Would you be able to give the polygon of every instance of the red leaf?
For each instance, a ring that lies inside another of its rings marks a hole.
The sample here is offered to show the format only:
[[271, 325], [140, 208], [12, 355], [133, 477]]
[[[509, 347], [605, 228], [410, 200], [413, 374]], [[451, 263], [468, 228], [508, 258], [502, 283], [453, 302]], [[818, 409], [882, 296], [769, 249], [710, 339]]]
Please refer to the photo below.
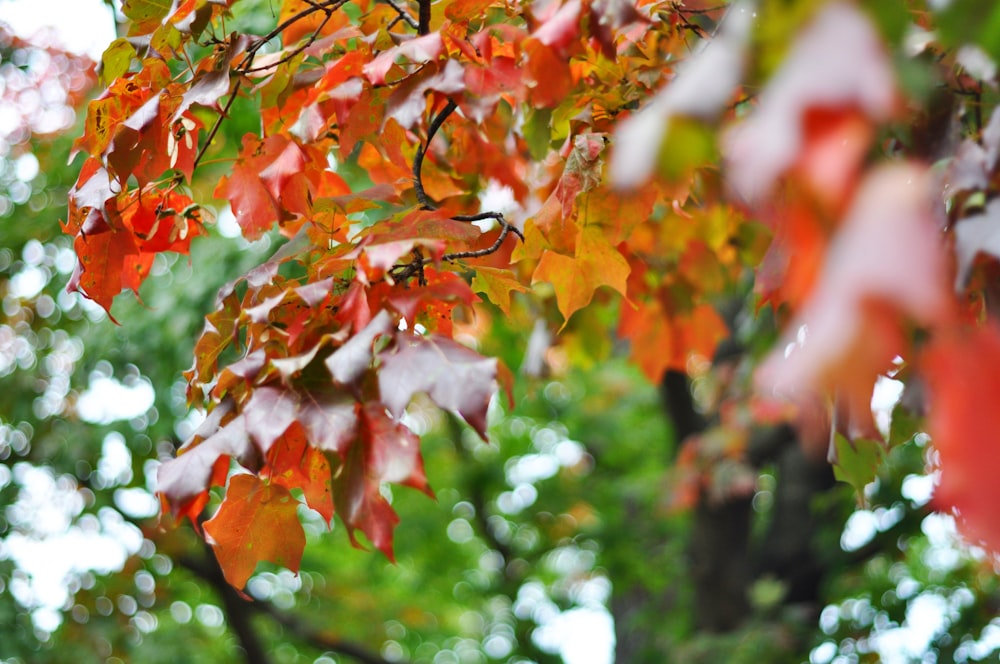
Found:
[[394, 560], [393, 545], [393, 530], [400, 520], [395, 512], [379, 491], [379, 483], [366, 475], [366, 467], [364, 447], [357, 444], [352, 446], [344, 461], [343, 466], [334, 484], [335, 501], [338, 507], [338, 513], [344, 522], [353, 546], [360, 546], [355, 536], [355, 530], [360, 529], [374, 546], [385, 554], [389, 560]]
[[524, 42], [523, 47], [528, 57], [524, 73], [526, 85], [531, 92], [531, 100], [537, 108], [552, 108], [564, 101], [571, 90], [573, 83], [568, 61], [560, 56], [550, 47], [536, 40], [530, 39]]
[[[783, 65], [761, 94], [759, 107], [747, 122], [735, 129], [725, 140], [730, 179], [735, 189], [749, 201], [760, 200], [773, 186], [776, 181], [798, 158], [805, 139], [804, 119], [809, 108], [857, 109], [874, 122], [886, 121], [896, 109], [896, 89], [892, 66], [878, 33], [859, 9], [845, 3], [830, 3], [820, 11], [809, 28], [801, 33]], [[844, 161], [843, 167], [853, 169], [857, 165]]]
[[321, 450], [343, 454], [357, 437], [358, 417], [358, 404], [354, 399], [338, 391], [331, 390], [323, 392], [310, 391], [303, 393], [298, 421], [304, 427], [311, 444]]
[[231, 401], [223, 401], [211, 412], [206, 420], [196, 431], [191, 440], [180, 449], [176, 458], [163, 462], [157, 471], [157, 490], [166, 500], [175, 514], [180, 512], [208, 488], [213, 475], [213, 468], [220, 457], [235, 457], [247, 465], [253, 453], [242, 417], [237, 416], [220, 428], [220, 424], [232, 411]]
[[342, 346], [327, 358], [325, 362], [335, 382], [344, 385], [354, 384], [371, 365], [374, 356], [373, 345], [377, 337], [391, 332], [394, 328], [392, 317], [383, 309], [371, 321], [365, 328], [359, 331]]
[[389, 417], [383, 405], [377, 402], [368, 402], [361, 411], [361, 430], [366, 452], [367, 475], [375, 482], [389, 482], [402, 484], [419, 490], [433, 496], [426, 479], [419, 447], [419, 438], [407, 427]]
[[929, 431], [937, 457], [940, 480], [935, 492], [934, 503], [937, 508], [954, 511], [961, 531], [970, 540], [984, 545], [994, 553], [1000, 553], [1000, 523], [995, 509], [1000, 500], [1000, 448], [996, 443], [996, 432], [1000, 430], [1000, 410], [996, 406], [1000, 393], [1000, 333], [993, 323], [967, 334], [953, 334], [935, 339], [922, 356], [922, 366], [930, 393]]
[[276, 222], [284, 219], [285, 215], [268, 184], [273, 184], [284, 170], [279, 167], [269, 174], [269, 183], [265, 183], [261, 176], [271, 163], [283, 154], [288, 145], [288, 139], [281, 136], [273, 136], [261, 142], [254, 134], [246, 134], [243, 138], [241, 155], [234, 166], [230, 176], [224, 176], [215, 190], [215, 196], [229, 199], [234, 214], [246, 238], [252, 240], [259, 238]]
[[260, 561], [269, 561], [285, 567], [297, 573], [305, 543], [305, 537], [297, 513], [298, 502], [283, 485], [268, 483], [253, 475], [240, 474], [232, 477], [224, 500], [215, 516], [204, 523], [204, 529], [212, 539], [212, 545], [226, 580], [237, 589], [243, 589]]
[[268, 456], [268, 477], [274, 482], [292, 489], [301, 489], [307, 505], [319, 513], [329, 525], [334, 513], [334, 506], [331, 487], [331, 473], [329, 463], [322, 452], [308, 444], [301, 426], [293, 426], [272, 446]]
[[246, 430], [263, 454], [267, 454], [274, 441], [280, 438], [297, 418], [298, 412], [298, 400], [292, 393], [278, 388], [265, 386], [256, 388], [253, 392], [250, 399], [242, 408]]
[[380, 354], [379, 389], [382, 400], [394, 416], [400, 418], [415, 393], [426, 393], [439, 407], [457, 413], [477, 431], [482, 438], [486, 439], [487, 412], [490, 400], [496, 392], [497, 359], [487, 359], [468, 348], [446, 338], [435, 336], [422, 336], [400, 333], [392, 350]]
[[373, 86], [383, 86], [386, 82], [386, 76], [398, 57], [402, 57], [412, 63], [424, 63], [437, 58], [443, 52], [443, 43], [439, 32], [432, 33], [405, 41], [399, 45], [381, 53], [363, 68], [364, 75]]
[[152, 263], [153, 254], [140, 256], [133, 234], [125, 230], [115, 230], [94, 210], [88, 219], [92, 222], [79, 234], [74, 242], [74, 249], [81, 262], [68, 287], [69, 291], [80, 291], [104, 308], [109, 316], [113, 298], [125, 288], [137, 289], [148, 273]]
[[878, 168], [862, 183], [847, 218], [829, 250], [819, 281], [802, 311], [789, 327], [785, 338], [758, 371], [757, 381], [767, 391], [790, 396], [838, 388], [859, 411], [869, 398], [876, 375], [889, 369], [894, 355], [906, 353], [899, 314], [925, 325], [947, 320], [950, 310], [945, 263], [930, 194], [929, 174], [916, 165], [897, 165]]
[[566, 56], [570, 48], [576, 41], [579, 35], [581, 4], [580, 0], [569, 0], [561, 6], [537, 29], [531, 35], [541, 43], [552, 48], [562, 57]]

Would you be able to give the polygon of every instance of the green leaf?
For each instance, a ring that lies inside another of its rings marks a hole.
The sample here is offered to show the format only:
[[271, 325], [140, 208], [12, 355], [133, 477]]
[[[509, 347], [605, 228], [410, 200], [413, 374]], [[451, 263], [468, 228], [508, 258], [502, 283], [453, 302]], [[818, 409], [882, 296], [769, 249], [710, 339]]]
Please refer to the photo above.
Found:
[[834, 475], [837, 480], [850, 484], [856, 491], [859, 501], [864, 503], [864, 488], [876, 478], [877, 472], [886, 454], [885, 447], [880, 442], [867, 439], [857, 439], [852, 442], [838, 432], [835, 436], [835, 445], [837, 457], [834, 467]]
[[937, 27], [942, 39], [947, 45], [957, 47], [971, 42], [981, 47], [996, 61], [1000, 56], [1000, 5], [990, 0], [969, 0], [962, 2], [953, 2], [943, 11], [937, 14]]
[[551, 133], [550, 124], [552, 113], [551, 109], [536, 109], [529, 113], [522, 130], [533, 160], [543, 160], [550, 149]]
[[126, 38], [118, 38], [110, 44], [103, 54], [101, 62], [101, 80], [103, 84], [108, 85], [128, 71], [132, 60], [136, 53], [135, 49]]
[[170, 12], [171, 0], [125, 0], [121, 11], [131, 22], [129, 32], [130, 36], [149, 34], [158, 28]]

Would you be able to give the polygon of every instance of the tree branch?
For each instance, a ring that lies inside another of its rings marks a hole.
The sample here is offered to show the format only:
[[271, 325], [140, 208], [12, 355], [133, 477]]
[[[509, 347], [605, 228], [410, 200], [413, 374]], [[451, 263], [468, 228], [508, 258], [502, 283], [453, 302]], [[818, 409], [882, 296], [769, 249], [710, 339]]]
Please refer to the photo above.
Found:
[[[278, 26], [247, 49], [245, 59], [236, 70], [241, 76], [251, 72], [262, 70], [252, 66], [256, 53], [262, 46], [279, 35], [290, 26], [314, 13], [321, 11], [326, 12], [326, 17], [319, 27], [313, 33], [303, 46], [276, 63], [269, 65], [264, 69], [273, 67], [290, 59], [307, 48], [313, 43], [322, 29], [330, 18], [333, 12], [346, 4], [347, 0], [327, 0], [323, 2], [317, 2], [313, 0], [307, 0], [309, 7], [288, 18]], [[227, 103], [217, 118], [194, 160], [192, 168], [197, 168], [221, 127], [241, 89], [242, 81], [238, 76]]]
[[450, 98], [445, 107], [431, 122], [428, 128], [427, 139], [425, 143], [417, 148], [413, 164], [414, 185], [417, 198], [423, 209], [434, 210], [438, 208], [437, 204], [428, 197], [424, 189], [422, 181], [422, 166], [425, 155], [434, 137], [444, 122], [458, 107]]
[[418, 35], [424, 35], [429, 34], [430, 30], [431, 12], [431, 0], [418, 0], [419, 8], [419, 12]]
[[[307, 624], [296, 615], [279, 610], [269, 602], [257, 600], [248, 606], [258, 612], [267, 615], [301, 640], [313, 646], [319, 650], [334, 652], [354, 659], [365, 664], [390, 664], [390, 662], [379, 655], [356, 644], [345, 642], [331, 637]], [[392, 660], [397, 664], [406, 660]]]
[[407, 11], [393, 0], [385, 0], [385, 2], [391, 6], [399, 15], [400, 19], [404, 21], [412, 28], [419, 31], [419, 24]]
[[280, 610], [268, 601], [255, 598], [248, 598], [234, 590], [225, 579], [211, 550], [204, 558], [183, 555], [176, 559], [179, 564], [210, 584], [221, 598], [228, 622], [246, 654], [246, 664], [271, 664], [266, 651], [250, 621], [253, 613], [266, 615], [292, 633], [301, 641], [320, 651], [327, 651], [344, 655], [364, 664], [391, 664], [378, 654], [358, 644], [333, 638], [307, 624], [296, 615]]

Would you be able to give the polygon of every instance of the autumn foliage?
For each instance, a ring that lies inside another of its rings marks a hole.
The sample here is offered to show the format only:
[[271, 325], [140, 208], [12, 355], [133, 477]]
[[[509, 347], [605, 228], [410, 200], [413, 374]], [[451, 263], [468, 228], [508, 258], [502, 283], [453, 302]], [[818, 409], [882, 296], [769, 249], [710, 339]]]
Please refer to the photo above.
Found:
[[[208, 415], [177, 456], [159, 469], [159, 489], [165, 509], [204, 528], [230, 583], [241, 588], [262, 559], [297, 569], [305, 542], [297, 511], [303, 503], [329, 522], [335, 515], [391, 558], [396, 516], [382, 488], [389, 482], [429, 493], [417, 435], [406, 426], [406, 410], [420, 394], [487, 437], [487, 410], [509, 370], [460, 342], [456, 330], [487, 302], [507, 314], [516, 296], [553, 303], [569, 336], [581, 309], [617, 300], [617, 333], [650, 381], [708, 359], [733, 331], [718, 309], [722, 296], [751, 279], [758, 311], [772, 310], [785, 334], [758, 366], [750, 415], [725, 424], [746, 429], [779, 416], [794, 420], [811, 450], [846, 454], [882, 437], [871, 416], [870, 397], [879, 376], [895, 375], [925, 399], [940, 483], [937, 506], [958, 513], [968, 536], [1000, 552], [1000, 524], [992, 513], [1000, 455], [995, 450], [1000, 341], [994, 315], [997, 210], [991, 201], [1000, 153], [1000, 115], [972, 131], [943, 168], [931, 168], [932, 154], [904, 131], [920, 113], [902, 86], [876, 20], [855, 3], [819, 3], [767, 49], [759, 45], [768, 19], [750, 3], [583, 1], [524, 3], [465, 0], [409, 3], [333, 0], [287, 0], [268, 35], [229, 30], [231, 0], [186, 0], [182, 2], [125, 2], [129, 34], [108, 47], [102, 65], [103, 95], [90, 103], [77, 150], [85, 155], [63, 229], [73, 237], [80, 264], [69, 285], [110, 311], [116, 294], [143, 284], [159, 252], [185, 253], [226, 203], [248, 241], [276, 231], [289, 240], [269, 260], [222, 288], [195, 346], [187, 399]], [[220, 123], [230, 122], [238, 102], [256, 109], [260, 126], [235, 146], [219, 139]], [[515, 212], [490, 208], [497, 188], [509, 191]], [[203, 520], [213, 487], [225, 487], [225, 497], [210, 519]], [[904, 16], [929, 29], [935, 17], [916, 11]]]

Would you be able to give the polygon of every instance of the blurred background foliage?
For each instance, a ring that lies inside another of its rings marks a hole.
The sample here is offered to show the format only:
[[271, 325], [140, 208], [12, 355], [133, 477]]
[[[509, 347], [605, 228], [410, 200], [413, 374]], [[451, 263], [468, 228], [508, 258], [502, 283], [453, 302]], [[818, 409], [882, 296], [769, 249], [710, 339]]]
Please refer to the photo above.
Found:
[[[121, 296], [116, 302], [117, 327], [95, 306], [64, 290], [75, 263], [70, 244], [57, 225], [80, 160], [70, 161], [73, 115], [95, 79], [88, 61], [27, 42], [0, 26], [0, 238], [0, 660], [11, 662], [435, 662], [607, 662], [616, 648], [621, 662], [732, 662], [993, 661], [1000, 650], [997, 583], [992, 566], [977, 551], [958, 547], [949, 518], [929, 513], [923, 434], [908, 429], [905, 410], [893, 419], [895, 445], [878, 479], [864, 488], [865, 506], [844, 482], [804, 495], [812, 515], [812, 548], [822, 566], [817, 596], [797, 602], [782, 574], [753, 574], [746, 618], [726, 628], [705, 628], [693, 607], [701, 592], [693, 554], [700, 516], [677, 495], [684, 481], [667, 386], [652, 386], [626, 361], [610, 332], [615, 304], [609, 302], [577, 315], [555, 346], [542, 353], [538, 346], [558, 324], [529, 300], [517, 300], [509, 318], [485, 306], [467, 321], [470, 341], [516, 370], [515, 410], [495, 406], [490, 445], [431, 408], [414, 407], [410, 422], [420, 434], [435, 501], [403, 488], [392, 491], [399, 516], [395, 566], [378, 554], [352, 549], [339, 524], [328, 534], [319, 517], [302, 508], [309, 541], [300, 575], [262, 565], [242, 598], [225, 585], [210, 554], [189, 529], [159, 525], [153, 486], [158, 459], [169, 457], [199, 421], [186, 408], [181, 372], [190, 365], [192, 343], [219, 287], [257, 264], [277, 248], [277, 236], [250, 244], [238, 237], [225, 211], [187, 257], [159, 257], [139, 297]], [[772, 545], [776, 489], [784, 479], [775, 461], [733, 469], [732, 483], [752, 475], [750, 539], [758, 552]], [[207, 162], [233, 156], [243, 134], [259, 125], [252, 103], [236, 106]], [[239, 2], [238, 27], [261, 33], [276, 22], [269, 1]], [[751, 355], [774, 335], [768, 321], [744, 317], [743, 340]], [[743, 381], [705, 366], [698, 373], [694, 393], [724, 390]]]

